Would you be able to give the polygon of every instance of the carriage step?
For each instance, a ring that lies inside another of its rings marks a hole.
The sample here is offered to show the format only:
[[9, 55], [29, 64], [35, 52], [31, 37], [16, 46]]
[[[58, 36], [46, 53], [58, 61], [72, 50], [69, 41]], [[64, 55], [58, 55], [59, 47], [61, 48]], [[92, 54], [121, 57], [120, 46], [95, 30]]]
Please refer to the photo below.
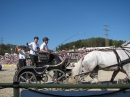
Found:
[[47, 81], [49, 82], [45, 82], [44, 84], [53, 84], [55, 82], [51, 81]]

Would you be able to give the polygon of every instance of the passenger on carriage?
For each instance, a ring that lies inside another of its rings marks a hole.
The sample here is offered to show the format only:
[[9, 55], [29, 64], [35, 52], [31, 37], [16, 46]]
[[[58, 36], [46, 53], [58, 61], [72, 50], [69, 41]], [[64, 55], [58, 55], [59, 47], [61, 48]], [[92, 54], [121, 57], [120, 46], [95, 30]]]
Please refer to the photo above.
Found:
[[29, 45], [27, 42], [27, 45], [30, 49], [30, 56], [32, 64], [32, 66], [37, 66], [38, 64], [38, 58], [39, 46], [38, 42], [39, 38], [37, 36], [35, 37], [34, 38], [34, 42], [31, 42]]
[[52, 52], [49, 50], [47, 43], [48, 44], [49, 39], [46, 37], [44, 37], [43, 40], [43, 42], [40, 46], [40, 51], [45, 53], [49, 54], [49, 61], [47, 62], [51, 63], [53, 60], [54, 59], [55, 59], [54, 55], [50, 53]]
[[18, 64], [17, 69], [19, 69], [24, 66], [26, 66], [26, 58], [27, 56], [25, 50], [26, 50], [26, 46], [21, 46], [21, 47], [20, 49], [17, 45], [16, 48], [19, 53], [19, 60]]

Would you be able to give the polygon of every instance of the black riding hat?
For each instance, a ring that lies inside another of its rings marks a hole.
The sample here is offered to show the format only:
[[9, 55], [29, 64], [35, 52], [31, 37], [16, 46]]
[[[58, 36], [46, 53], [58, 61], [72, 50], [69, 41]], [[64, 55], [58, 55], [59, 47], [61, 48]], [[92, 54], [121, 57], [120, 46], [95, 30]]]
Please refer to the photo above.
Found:
[[50, 39], [46, 37], [45, 38], [44, 36], [43, 41], [48, 41]]
[[35, 35], [34, 39], [38, 39], [38, 40], [40, 39], [36, 36]]

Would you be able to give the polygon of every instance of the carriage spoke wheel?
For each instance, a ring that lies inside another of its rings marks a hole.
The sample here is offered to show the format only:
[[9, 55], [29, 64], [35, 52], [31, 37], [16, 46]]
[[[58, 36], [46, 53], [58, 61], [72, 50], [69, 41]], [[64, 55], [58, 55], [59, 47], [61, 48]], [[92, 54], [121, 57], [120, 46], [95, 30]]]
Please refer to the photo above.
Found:
[[37, 80], [35, 74], [33, 72], [25, 71], [27, 72], [23, 72], [22, 75], [21, 73], [18, 79], [19, 82], [22, 83], [37, 83]]
[[[32, 72], [27, 71], [23, 72], [23, 73], [19, 75], [18, 81], [21, 83], [26, 83], [30, 84], [33, 83], [37, 83], [38, 82], [36, 77], [34, 73]], [[36, 88], [28, 88], [31, 89], [35, 89], [36, 91]]]
[[[48, 79], [47, 82], [44, 83], [48, 84], [66, 84], [66, 74], [62, 71], [58, 69], [53, 69], [49, 71], [48, 70], [47, 75]], [[50, 91], [65, 90], [61, 88], [52, 88], [54, 89], [50, 88], [52, 89], [49, 88]]]

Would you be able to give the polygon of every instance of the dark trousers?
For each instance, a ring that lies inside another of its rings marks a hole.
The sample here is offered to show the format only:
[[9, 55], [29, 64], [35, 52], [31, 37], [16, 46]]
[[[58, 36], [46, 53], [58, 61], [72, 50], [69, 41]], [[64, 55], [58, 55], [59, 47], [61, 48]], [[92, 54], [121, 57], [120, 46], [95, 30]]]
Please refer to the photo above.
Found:
[[32, 66], [37, 66], [38, 64], [38, 56], [32, 55], [30, 53], [31, 63], [32, 61]]
[[49, 57], [49, 62], [53, 62], [51, 61], [56, 58], [54, 56], [53, 54], [50, 54]]
[[19, 59], [19, 63], [18, 68], [20, 68], [24, 66], [26, 66], [26, 59]]

